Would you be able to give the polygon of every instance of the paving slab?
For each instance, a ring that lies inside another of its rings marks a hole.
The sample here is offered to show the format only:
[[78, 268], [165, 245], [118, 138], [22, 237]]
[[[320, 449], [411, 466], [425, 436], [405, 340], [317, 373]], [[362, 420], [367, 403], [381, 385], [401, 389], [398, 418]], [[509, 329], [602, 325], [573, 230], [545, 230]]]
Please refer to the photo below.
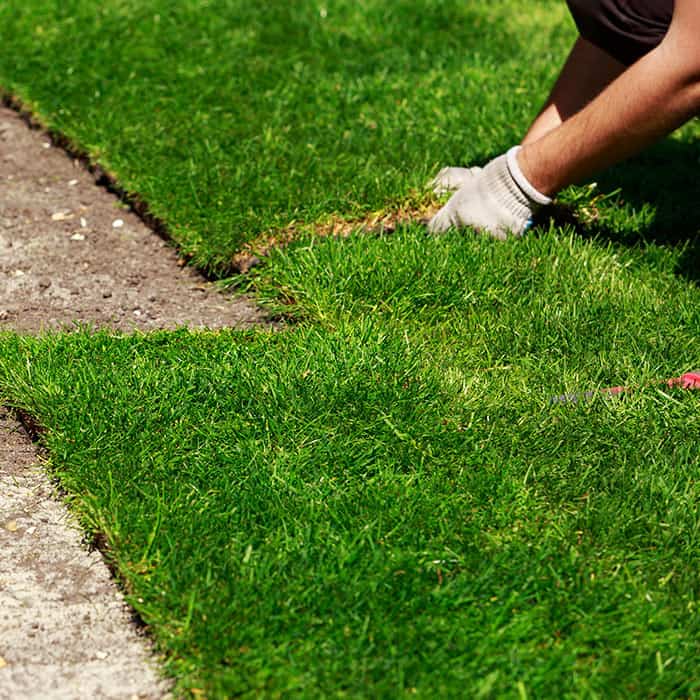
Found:
[[82, 700], [86, 698], [124, 700], [162, 698], [168, 695], [168, 683], [160, 678], [155, 668], [149, 643], [134, 623], [129, 609], [99, 552], [89, 550], [82, 540], [82, 535], [42, 468], [40, 456], [25, 431], [4, 409], [0, 410], [0, 700]]

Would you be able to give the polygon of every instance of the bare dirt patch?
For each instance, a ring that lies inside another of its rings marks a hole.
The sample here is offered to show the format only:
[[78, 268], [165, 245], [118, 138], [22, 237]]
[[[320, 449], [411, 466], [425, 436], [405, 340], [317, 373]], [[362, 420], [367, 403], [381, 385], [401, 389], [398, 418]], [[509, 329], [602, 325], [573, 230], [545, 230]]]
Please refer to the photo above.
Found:
[[302, 236], [313, 235], [317, 237], [329, 237], [344, 238], [356, 233], [383, 235], [392, 233], [400, 226], [405, 226], [415, 222], [426, 225], [439, 209], [441, 205], [433, 201], [421, 204], [408, 204], [389, 209], [371, 213], [360, 219], [347, 219], [333, 215], [311, 224], [292, 223], [278, 231], [261, 235], [254, 240], [244, 244], [239, 252], [233, 256], [231, 263], [233, 269], [241, 273], [246, 273], [261, 262], [261, 258], [267, 257], [274, 248], [283, 248]]
[[95, 184], [95, 178], [79, 163], [54, 146], [44, 132], [31, 128], [12, 110], [0, 106], [0, 328], [32, 333], [51, 328], [64, 328], [78, 322], [127, 331], [185, 326], [214, 328], [251, 325], [266, 320], [258, 307], [249, 299], [225, 294], [191, 268], [183, 267], [174, 249], [145, 225], [136, 214], [124, 206], [117, 197]]

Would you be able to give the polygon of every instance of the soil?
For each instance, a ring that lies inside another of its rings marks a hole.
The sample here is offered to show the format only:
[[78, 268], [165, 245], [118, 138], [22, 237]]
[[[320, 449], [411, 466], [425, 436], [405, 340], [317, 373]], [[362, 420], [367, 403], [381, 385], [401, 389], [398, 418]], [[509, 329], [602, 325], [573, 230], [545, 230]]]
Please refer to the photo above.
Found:
[[78, 322], [125, 331], [170, 328], [185, 325], [195, 328], [241, 327], [264, 322], [265, 317], [250, 299], [223, 293], [194, 270], [182, 265], [173, 247], [149, 229], [134, 212], [125, 207], [116, 196], [95, 184], [95, 179], [82, 164], [54, 146], [46, 133], [30, 128], [16, 112], [0, 106], [0, 328], [32, 333], [53, 328], [67, 328]]

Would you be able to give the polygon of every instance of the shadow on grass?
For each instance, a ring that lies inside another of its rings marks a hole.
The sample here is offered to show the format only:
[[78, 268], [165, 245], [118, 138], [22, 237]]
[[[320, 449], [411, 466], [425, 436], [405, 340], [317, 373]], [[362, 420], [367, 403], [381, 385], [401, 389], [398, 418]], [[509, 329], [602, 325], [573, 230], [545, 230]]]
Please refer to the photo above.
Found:
[[580, 214], [586, 203], [581, 207], [557, 207], [548, 214], [557, 223], [573, 225], [581, 236], [626, 246], [638, 246], [648, 243], [682, 248], [675, 270], [676, 274], [695, 283], [700, 283], [700, 185], [698, 179], [700, 164], [700, 142], [688, 143], [667, 139], [631, 160], [612, 168], [598, 177], [597, 197], [590, 203], [594, 212], [590, 219]]

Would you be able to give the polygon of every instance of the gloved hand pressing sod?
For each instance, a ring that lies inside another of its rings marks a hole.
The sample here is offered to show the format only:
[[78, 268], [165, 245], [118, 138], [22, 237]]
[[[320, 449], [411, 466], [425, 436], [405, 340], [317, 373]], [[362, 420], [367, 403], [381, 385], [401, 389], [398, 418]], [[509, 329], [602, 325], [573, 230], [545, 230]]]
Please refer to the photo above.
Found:
[[495, 238], [503, 240], [510, 234], [520, 237], [531, 226], [534, 213], [543, 206], [549, 204], [552, 200], [535, 189], [524, 176], [517, 162], [516, 155], [520, 147], [516, 146], [490, 162], [479, 172], [468, 177], [446, 204], [429, 223], [428, 227], [431, 233], [441, 233], [452, 227], [457, 228], [472, 227], [486, 232]]

